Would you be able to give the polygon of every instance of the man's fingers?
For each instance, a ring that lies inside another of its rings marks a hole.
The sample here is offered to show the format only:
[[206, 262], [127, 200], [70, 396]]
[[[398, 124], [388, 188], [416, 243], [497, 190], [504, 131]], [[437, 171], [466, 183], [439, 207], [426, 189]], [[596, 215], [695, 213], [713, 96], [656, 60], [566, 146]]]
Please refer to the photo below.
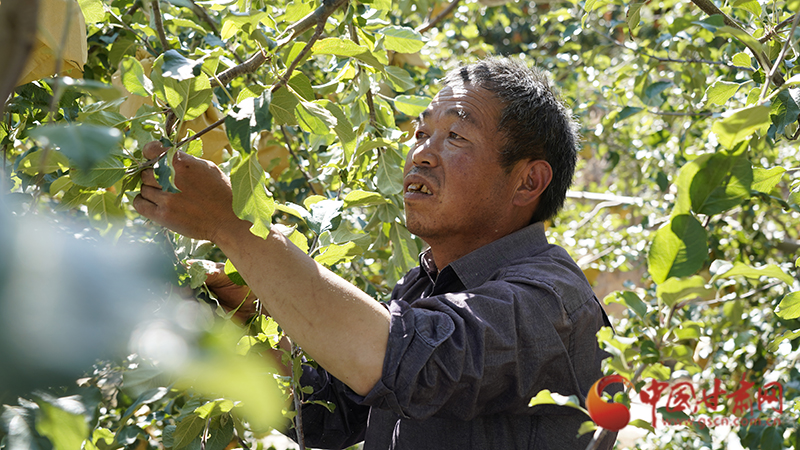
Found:
[[146, 169], [141, 172], [141, 178], [143, 185], [155, 187], [160, 187], [160, 185], [156, 179], [154, 173], [153, 169]]
[[149, 218], [153, 217], [156, 211], [157, 205], [143, 197], [140, 193], [133, 200], [132, 204], [136, 211], [143, 216]]
[[148, 159], [153, 159], [159, 157], [166, 152], [166, 150], [159, 141], [153, 141], [148, 143], [143, 147], [142, 152], [143, 156]]

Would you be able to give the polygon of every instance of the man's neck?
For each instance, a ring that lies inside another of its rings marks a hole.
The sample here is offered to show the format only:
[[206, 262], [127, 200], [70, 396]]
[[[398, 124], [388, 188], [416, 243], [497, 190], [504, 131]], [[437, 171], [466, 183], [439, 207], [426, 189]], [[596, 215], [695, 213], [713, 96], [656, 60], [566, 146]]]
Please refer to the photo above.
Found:
[[445, 239], [423, 239], [429, 246], [431, 250], [431, 256], [436, 268], [440, 271], [453, 262], [474, 251], [524, 227], [519, 227], [505, 232], [486, 233], [468, 240]]

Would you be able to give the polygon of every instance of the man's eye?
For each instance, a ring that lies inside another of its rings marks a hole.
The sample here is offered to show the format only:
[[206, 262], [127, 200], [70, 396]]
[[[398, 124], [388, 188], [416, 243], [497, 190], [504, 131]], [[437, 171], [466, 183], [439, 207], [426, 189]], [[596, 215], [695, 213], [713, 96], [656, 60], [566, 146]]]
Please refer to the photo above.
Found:
[[452, 132], [449, 133], [449, 138], [454, 139], [459, 139], [462, 137], [456, 133]]
[[416, 131], [415, 134], [415, 138], [417, 139], [421, 139], [425, 137], [425, 133], [422, 131]]

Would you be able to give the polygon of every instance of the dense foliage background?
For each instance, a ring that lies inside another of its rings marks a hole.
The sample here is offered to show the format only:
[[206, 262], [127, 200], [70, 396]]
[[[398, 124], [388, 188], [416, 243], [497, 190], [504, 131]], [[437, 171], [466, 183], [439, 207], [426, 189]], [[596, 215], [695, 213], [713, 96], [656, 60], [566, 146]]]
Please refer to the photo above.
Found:
[[[627, 376], [640, 392], [653, 380], [689, 381], [699, 393], [719, 382], [726, 395], [750, 383], [747, 415], [782, 419], [778, 426], [703, 427], [698, 418], [743, 415], [732, 398], [723, 398], [718, 409], [670, 412], [658, 405], [663, 416], [689, 419], [688, 425], [650, 427], [649, 413], [636, 422], [645, 436], [627, 444], [639, 448], [798, 448], [800, 299], [797, 269], [800, 198], [798, 151], [800, 100], [798, 0], [542, 2], [387, 0], [360, 1], [186, 0], [3, 0], [0, 6], [2, 119], [0, 137], [3, 149], [0, 277], [0, 329], [2, 444], [6, 449], [147, 448], [250, 448], [285, 416], [301, 426], [288, 404], [302, 401], [295, 379], [303, 357], [300, 349], [285, 350], [284, 360], [294, 365], [294, 377], [274, 377], [258, 356], [280, 340], [280, 328], [262, 316], [240, 329], [204, 291], [204, 266], [186, 261], [197, 258], [226, 261], [215, 246], [174, 235], [145, 222], [130, 206], [142, 168], [153, 166], [164, 189], [174, 189], [169, 159], [145, 162], [140, 148], [155, 139], [218, 163], [232, 177], [235, 211], [261, 236], [275, 226], [318, 261], [380, 300], [386, 298], [396, 280], [415, 264], [422, 243], [403, 227], [401, 169], [413, 120], [438, 90], [437, 80], [449, 69], [489, 54], [511, 54], [548, 70], [581, 125], [584, 137], [579, 170], [564, 212], [548, 226], [550, 240], [569, 249], [614, 315], [615, 332], [601, 330], [600, 342], [612, 355], [605, 370]], [[107, 315], [99, 305], [124, 305], [134, 285], [159, 306]], [[757, 403], [756, 391], [770, 382], [780, 382], [782, 408]], [[102, 257], [129, 243], [155, 251], [159, 256]], [[101, 313], [58, 320], [65, 305]], [[111, 344], [129, 329], [136, 330], [124, 351]], [[69, 359], [51, 348], [57, 342], [74, 351]], [[117, 263], [132, 280], [105, 270]], [[37, 340], [35, 329], [60, 331]], [[14, 273], [37, 274], [12, 283]], [[159, 320], [141, 310], [159, 309]]]

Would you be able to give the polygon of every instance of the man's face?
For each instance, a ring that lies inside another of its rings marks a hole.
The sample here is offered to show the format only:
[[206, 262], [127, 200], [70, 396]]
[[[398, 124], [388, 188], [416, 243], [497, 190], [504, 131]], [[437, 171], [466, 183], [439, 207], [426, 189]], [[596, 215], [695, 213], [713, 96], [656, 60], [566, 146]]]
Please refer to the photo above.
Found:
[[468, 84], [445, 86], [435, 97], [428, 108], [421, 114], [415, 133], [416, 141], [406, 159], [404, 174], [404, 197], [408, 229], [433, 246], [435, 242], [458, 245], [462, 242], [473, 242], [498, 231], [497, 221], [507, 220], [505, 208], [511, 201], [515, 188], [513, 178], [500, 166], [498, 157], [503, 142], [502, 135], [497, 131], [502, 104], [488, 90]]

